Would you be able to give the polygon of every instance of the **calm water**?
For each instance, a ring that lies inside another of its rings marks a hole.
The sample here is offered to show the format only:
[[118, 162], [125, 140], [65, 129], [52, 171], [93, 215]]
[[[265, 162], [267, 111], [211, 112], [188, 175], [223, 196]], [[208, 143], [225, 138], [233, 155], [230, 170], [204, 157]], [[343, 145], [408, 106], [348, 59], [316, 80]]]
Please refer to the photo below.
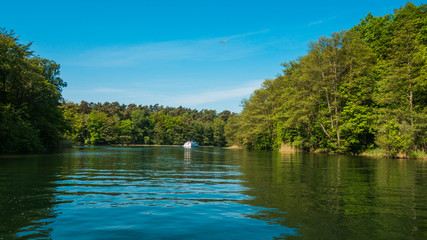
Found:
[[427, 162], [416, 160], [406, 161], [376, 158], [297, 154], [292, 155], [261, 151], [231, 150], [212, 148], [185, 149], [177, 147], [112, 148], [104, 147], [80, 147], [61, 153], [47, 155], [7, 156], [0, 157], [0, 239], [240, 239], [398, 239], [427, 239]]

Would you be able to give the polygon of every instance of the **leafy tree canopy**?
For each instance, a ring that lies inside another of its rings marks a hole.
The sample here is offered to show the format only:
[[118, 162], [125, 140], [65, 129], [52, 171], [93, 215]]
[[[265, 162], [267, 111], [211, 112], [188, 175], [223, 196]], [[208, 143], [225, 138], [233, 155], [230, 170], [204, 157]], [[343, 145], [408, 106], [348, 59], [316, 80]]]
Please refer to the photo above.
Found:
[[392, 157], [400, 153], [410, 155], [415, 150], [426, 150], [427, 134], [426, 122], [427, 100], [427, 37], [427, 5], [416, 6], [410, 2], [405, 6], [386, 16], [375, 17], [370, 13], [356, 26], [349, 30], [333, 33], [329, 36], [323, 36], [308, 45], [308, 54], [284, 65], [283, 74], [275, 79], [265, 81], [261, 89], [256, 90], [249, 99], [243, 102], [244, 109], [241, 114], [233, 118], [225, 128], [225, 135], [229, 143], [243, 145], [248, 148], [263, 149], [276, 149], [285, 144], [296, 149], [307, 151], [321, 151], [358, 154], [368, 149], [380, 147]]
[[62, 131], [65, 127], [62, 114], [59, 108], [62, 88], [66, 87], [66, 83], [59, 77], [60, 73], [60, 65], [51, 60], [44, 59], [36, 55], [30, 49], [31, 43], [25, 44], [19, 43], [19, 37], [15, 36], [14, 32], [0, 28], [0, 137], [0, 152], [15, 152], [44, 151], [54, 148], [58, 143]]

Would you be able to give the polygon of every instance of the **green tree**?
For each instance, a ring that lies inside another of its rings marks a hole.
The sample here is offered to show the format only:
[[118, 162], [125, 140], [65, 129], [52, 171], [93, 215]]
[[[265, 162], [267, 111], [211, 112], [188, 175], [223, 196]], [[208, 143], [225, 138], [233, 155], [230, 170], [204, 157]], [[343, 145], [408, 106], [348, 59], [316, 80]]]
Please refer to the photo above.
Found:
[[87, 129], [85, 123], [84, 115], [79, 113], [79, 105], [74, 103], [68, 102], [63, 102], [62, 107], [61, 105], [63, 115], [67, 126], [69, 126], [69, 127], [64, 133], [64, 137], [74, 143], [83, 144], [85, 141]]
[[419, 88], [424, 85], [425, 77], [420, 73], [426, 63], [422, 55], [425, 46], [420, 43], [420, 31], [424, 26], [424, 20], [427, 15], [427, 11], [417, 7], [413, 3], [408, 3], [405, 7], [395, 11], [390, 28], [393, 36], [390, 40], [389, 56], [389, 60], [384, 63], [383, 74], [382, 81], [379, 82], [380, 89], [377, 97], [377, 101], [382, 104], [388, 104], [394, 108], [405, 109], [406, 115], [412, 126], [414, 125], [414, 110], [417, 106], [417, 102], [414, 102], [414, 96], [416, 91], [424, 90]]
[[[67, 84], [59, 77], [60, 71], [60, 65], [51, 60], [47, 60], [37, 56], [30, 50], [31, 44], [23, 44], [19, 43], [19, 38], [13, 33], [0, 28], [0, 106], [5, 111], [1, 117], [4, 115], [5, 119], [10, 117], [22, 120], [23, 130], [29, 130], [28, 135], [37, 134], [37, 137], [31, 137], [31, 139], [39, 139], [41, 147], [33, 147], [40, 146], [36, 141], [33, 145], [28, 141], [22, 144], [29, 144], [29, 147], [13, 148], [17, 151], [38, 151], [52, 149], [57, 146], [62, 134], [66, 127], [60, 108], [61, 93], [62, 89]], [[11, 122], [3, 120], [1, 129], [13, 129], [13, 126], [8, 126]], [[11, 131], [9, 137], [18, 138], [12, 135], [18, 133]], [[2, 138], [1, 141], [8, 141], [7, 138]]]
[[148, 111], [146, 110], [136, 109], [138, 110], [133, 111], [131, 115], [132, 122], [135, 127], [133, 134], [132, 139], [134, 139], [134, 143], [147, 144], [151, 143], [150, 142], [150, 135], [151, 129], [149, 116], [150, 116]]
[[92, 144], [102, 144], [106, 143], [106, 134], [107, 118], [108, 118], [106, 113], [100, 111], [94, 110], [89, 115], [88, 128], [89, 134], [89, 138], [88, 140], [87, 138], [85, 143]]
[[123, 144], [128, 144], [134, 142], [135, 142], [134, 135], [135, 137], [135, 127], [133, 123], [130, 119], [125, 119], [127, 120], [122, 120], [120, 123], [120, 142]]
[[[356, 26], [350, 30], [333, 33], [330, 37], [322, 37], [308, 45], [308, 54], [284, 65], [283, 75], [273, 80], [266, 80], [263, 86], [255, 91], [249, 99], [244, 101], [242, 114], [230, 119], [225, 127], [225, 135], [228, 142], [241, 144], [249, 148], [276, 149], [281, 142], [302, 150], [321, 151], [358, 154], [377, 145], [394, 155], [395, 150], [410, 155], [411, 149], [426, 148], [427, 70], [426, 64], [427, 56], [427, 22], [426, 5], [415, 6], [411, 3], [384, 17], [375, 17], [370, 14]], [[398, 140], [392, 140], [396, 129]], [[389, 121], [395, 121], [397, 128]]]
[[4, 105], [0, 107], [0, 140], [0, 152], [27, 152], [40, 151], [43, 147], [41, 142], [39, 138], [39, 132], [29, 121], [22, 117], [26, 113], [22, 113], [22, 111], [14, 109], [11, 105]]
[[412, 141], [411, 127], [405, 122], [403, 124], [399, 124], [394, 120], [389, 120], [381, 127], [377, 138], [377, 142], [380, 147], [385, 150], [387, 155], [391, 157], [395, 157], [402, 152], [408, 156], [411, 154], [413, 142]]
[[212, 124], [213, 132], [213, 145], [216, 146], [225, 146], [226, 144], [226, 140], [224, 134], [224, 130], [225, 122], [223, 121], [218, 117], [219, 118], [215, 118]]

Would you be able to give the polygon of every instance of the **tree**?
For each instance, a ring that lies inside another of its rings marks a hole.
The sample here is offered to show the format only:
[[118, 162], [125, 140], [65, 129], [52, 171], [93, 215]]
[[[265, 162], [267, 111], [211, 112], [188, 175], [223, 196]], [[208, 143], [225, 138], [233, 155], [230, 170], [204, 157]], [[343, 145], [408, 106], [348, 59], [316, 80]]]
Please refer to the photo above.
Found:
[[386, 154], [391, 157], [395, 157], [402, 152], [409, 156], [412, 150], [411, 149], [413, 144], [411, 135], [411, 129], [405, 122], [402, 124], [397, 123], [394, 119], [386, 122], [386, 124], [382, 126], [379, 132], [377, 139], [378, 144], [381, 148], [386, 150]]
[[29, 121], [22, 117], [23, 114], [22, 111], [14, 109], [11, 105], [4, 105], [0, 107], [0, 116], [1, 114], [0, 122], [0, 152], [27, 152], [40, 151], [43, 147], [41, 142], [39, 138], [39, 132]]
[[393, 20], [389, 26], [394, 37], [390, 40], [390, 46], [388, 54], [390, 60], [385, 63], [383, 78], [380, 82], [380, 94], [377, 98], [378, 102], [384, 104], [390, 104], [393, 108], [406, 109], [408, 119], [412, 127], [414, 124], [414, 108], [418, 105], [414, 101], [414, 96], [415, 92], [420, 91], [419, 86], [425, 82], [425, 76], [423, 77], [421, 73], [422, 68], [426, 64], [425, 60], [422, 56], [422, 51], [426, 48], [420, 42], [420, 29], [424, 27], [423, 17], [425, 20], [427, 12], [417, 7], [412, 3], [408, 3], [405, 7], [395, 11]]
[[[16, 139], [24, 138], [25, 132], [18, 133], [12, 130], [15, 126], [10, 126], [10, 119], [15, 119], [22, 122], [22, 131], [28, 130], [28, 134], [34, 143], [27, 141], [23, 141], [22, 144], [27, 145], [19, 148], [4, 149], [3, 151], [39, 151], [51, 149], [56, 147], [65, 128], [65, 123], [60, 109], [59, 108], [62, 88], [66, 87], [66, 83], [59, 77], [60, 71], [60, 65], [51, 60], [45, 59], [38, 56], [34, 56], [32, 51], [30, 51], [31, 43], [27, 44], [21, 44], [13, 32], [0, 28], [0, 106], [2, 110], [2, 128], [8, 137]], [[2, 143], [9, 141], [7, 138], [1, 138]]]
[[88, 128], [89, 132], [90, 139], [86, 139], [85, 143], [96, 144], [104, 144], [107, 142], [106, 137], [107, 116], [107, 114], [103, 112], [95, 110], [89, 114]]
[[[389, 152], [398, 151], [409, 155], [410, 149], [426, 149], [427, 73], [427, 20], [427, 5], [416, 6], [409, 2], [405, 7], [397, 10], [392, 14], [381, 17], [375, 17], [370, 14], [351, 30], [332, 33], [330, 37], [324, 36], [309, 44], [307, 54], [294, 61], [284, 64], [283, 74], [272, 80], [266, 80], [261, 88], [254, 91], [251, 97], [243, 102], [244, 109], [240, 115], [232, 118], [225, 127], [226, 139], [230, 142], [244, 145], [249, 148], [268, 149], [276, 149], [281, 142], [303, 150], [359, 154], [365, 150], [379, 146]], [[395, 132], [400, 136], [398, 140], [392, 140]]]
[[134, 131], [135, 131], [135, 127], [133, 123], [130, 119], [125, 119], [127, 120], [122, 120], [120, 123], [120, 136], [119, 136], [121, 144], [128, 144], [136, 141], [132, 138], [135, 136]]

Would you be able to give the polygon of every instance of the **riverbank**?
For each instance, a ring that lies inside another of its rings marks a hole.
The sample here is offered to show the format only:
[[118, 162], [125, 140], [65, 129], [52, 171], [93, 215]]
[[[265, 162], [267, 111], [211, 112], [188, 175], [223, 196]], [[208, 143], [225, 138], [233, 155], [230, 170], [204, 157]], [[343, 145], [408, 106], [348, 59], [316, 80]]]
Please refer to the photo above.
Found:
[[151, 144], [112, 144], [109, 146], [115, 146], [132, 147], [181, 147], [184, 145], [167, 145]]
[[[403, 159], [418, 159], [427, 160], [427, 154], [421, 151], [417, 151], [408, 156], [404, 154], [400, 153], [394, 158]], [[379, 149], [372, 149], [374, 150], [369, 150], [360, 154], [356, 155], [357, 156], [379, 157], [388, 157], [386, 153], [383, 150]], [[291, 146], [284, 144], [282, 144], [280, 149], [277, 150], [278, 152], [283, 153], [294, 153], [303, 152]], [[244, 149], [244, 147], [243, 146], [234, 144], [234, 145], [226, 148], [228, 149]], [[326, 152], [319, 152], [315, 151], [311, 153], [316, 153], [329, 154]], [[345, 155], [350, 155], [348, 154], [342, 154]]]
[[[112, 144], [108, 146], [125, 147], [182, 147], [182, 145], [168, 145], [148, 144]], [[408, 157], [404, 154], [400, 153], [394, 158], [401, 159], [416, 159], [427, 160], [427, 154], [421, 151], [417, 151]], [[357, 156], [380, 157], [388, 157], [384, 151], [380, 149], [372, 149], [374, 150], [369, 150], [360, 154], [356, 155]], [[277, 150], [278, 152], [283, 153], [296, 153], [303, 152], [291, 146], [284, 144], [282, 144], [280, 149]], [[235, 144], [228, 147], [223, 147], [226, 149], [244, 149], [244, 147], [240, 145]], [[326, 152], [319, 152], [315, 151], [310, 153], [314, 153], [329, 154]], [[201, 146], [204, 147], [215, 147], [213, 146]], [[341, 154], [344, 155], [351, 155], [349, 154]]]
[[[394, 158], [403, 159], [418, 159], [427, 160], [427, 154], [421, 151], [415, 151], [408, 156], [405, 154], [400, 153]], [[387, 155], [383, 150], [379, 149], [374, 149], [361, 153], [360, 156], [383, 157], [387, 157]]]

